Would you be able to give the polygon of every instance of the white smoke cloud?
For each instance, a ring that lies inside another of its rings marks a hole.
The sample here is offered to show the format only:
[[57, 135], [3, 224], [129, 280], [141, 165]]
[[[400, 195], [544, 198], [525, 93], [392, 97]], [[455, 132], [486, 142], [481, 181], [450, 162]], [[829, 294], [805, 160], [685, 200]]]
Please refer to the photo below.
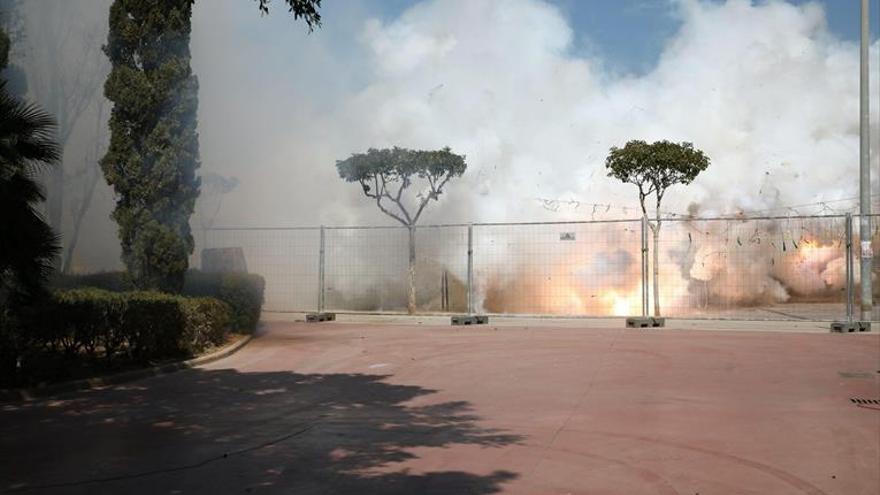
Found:
[[[604, 61], [574, 54], [572, 29], [558, 8], [537, 0], [483, 1], [433, 0], [419, 3], [392, 20], [363, 19], [358, 9], [340, 20], [325, 12], [325, 28], [311, 35], [280, 13], [262, 19], [235, 4], [196, 3], [193, 63], [201, 81], [200, 128], [204, 169], [240, 177], [243, 185], [231, 195], [221, 215], [227, 224], [382, 223], [387, 221], [358, 189], [337, 179], [334, 161], [372, 146], [435, 148], [447, 145], [468, 156], [469, 171], [425, 217], [425, 221], [482, 221], [589, 218], [592, 210], [584, 205], [548, 212], [534, 198], [556, 198], [629, 207], [609, 211], [606, 216], [636, 216], [634, 190], [604, 176], [604, 159], [609, 148], [635, 138], [689, 140], [709, 154], [714, 163], [689, 187], [674, 188], [663, 209], [682, 213], [694, 201], [710, 212], [754, 210], [854, 197], [857, 190], [858, 144], [858, 45], [838, 39], [827, 28], [823, 8], [817, 4], [794, 6], [778, 0], [757, 4], [742, 0], [720, 3], [691, 0], [674, 2], [682, 27], [664, 48], [657, 67], [643, 76], [616, 76], [603, 71]], [[872, 95], [880, 94], [878, 64], [872, 68]], [[252, 32], [284, 30], [279, 41]], [[877, 143], [878, 117], [873, 111], [872, 140]], [[880, 60], [880, 43], [872, 44], [872, 61]], [[872, 161], [877, 170], [876, 143]]]
[[[858, 46], [835, 37], [827, 28], [820, 4], [795, 6], [782, 2], [680, 0], [670, 3], [682, 26], [666, 45], [655, 68], [640, 76], [613, 74], [599, 55], [576, 52], [572, 28], [561, 10], [540, 0], [481, 1], [429, 0], [414, 5], [395, 18], [377, 19], [375, 4], [354, 1], [324, 6], [325, 26], [311, 34], [279, 7], [263, 18], [249, 1], [196, 1], [192, 37], [193, 67], [200, 81], [199, 126], [203, 171], [237, 178], [241, 184], [223, 200], [215, 225], [391, 224], [356, 187], [336, 176], [334, 161], [372, 146], [435, 148], [447, 145], [468, 156], [469, 169], [423, 217], [423, 222], [613, 218], [637, 216], [634, 189], [604, 176], [604, 159], [609, 148], [635, 138], [689, 140], [710, 154], [714, 164], [692, 185], [671, 190], [663, 209], [681, 213], [696, 201], [705, 213], [724, 213], [855, 197], [858, 161]], [[87, 214], [77, 270], [118, 268], [118, 243], [109, 213], [113, 203], [110, 189], [100, 184], [98, 198]], [[87, 118], [78, 123], [67, 152], [75, 162], [93, 140], [94, 123]], [[99, 23], [106, 33], [107, 2], [79, 2], [80, 20]], [[29, 32], [47, 23], [54, 2], [25, 4]], [[872, 44], [872, 96], [880, 93], [880, 43]], [[878, 170], [878, 118], [872, 114], [873, 170]], [[32, 53], [21, 62], [38, 71], [39, 58]], [[561, 200], [543, 204], [535, 198]], [[832, 203], [842, 209], [854, 203]]]

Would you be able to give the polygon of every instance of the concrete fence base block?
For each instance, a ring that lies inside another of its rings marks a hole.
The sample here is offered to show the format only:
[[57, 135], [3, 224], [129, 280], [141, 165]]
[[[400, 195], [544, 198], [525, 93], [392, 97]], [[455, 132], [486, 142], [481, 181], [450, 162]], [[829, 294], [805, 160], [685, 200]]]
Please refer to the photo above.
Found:
[[854, 321], [850, 322], [835, 322], [831, 323], [830, 329], [832, 333], [842, 333], [865, 332], [871, 331], [871, 322], [867, 321]]
[[642, 328], [665, 327], [665, 318], [661, 317], [626, 317], [626, 328]]
[[457, 315], [451, 317], [451, 325], [468, 325], [487, 324], [489, 320], [487, 315]]
[[317, 313], [306, 313], [306, 322], [314, 322], [335, 321], [336, 317], [335, 313], [330, 313], [321, 312]]

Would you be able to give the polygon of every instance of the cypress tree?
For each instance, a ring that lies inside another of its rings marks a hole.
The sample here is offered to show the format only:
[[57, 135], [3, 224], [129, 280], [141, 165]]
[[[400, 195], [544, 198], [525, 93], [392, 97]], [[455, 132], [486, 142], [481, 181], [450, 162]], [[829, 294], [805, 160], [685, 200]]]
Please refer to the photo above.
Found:
[[200, 187], [196, 172], [200, 165], [196, 120], [198, 82], [190, 67], [191, 0], [115, 0], [110, 9], [108, 43], [103, 47], [113, 66], [104, 87], [105, 96], [114, 103], [109, 123], [111, 138], [109, 148], [101, 163], [104, 176], [116, 192], [116, 204], [112, 217], [117, 223], [122, 249], [122, 257], [132, 281], [137, 288], [179, 292], [194, 245], [189, 222]]

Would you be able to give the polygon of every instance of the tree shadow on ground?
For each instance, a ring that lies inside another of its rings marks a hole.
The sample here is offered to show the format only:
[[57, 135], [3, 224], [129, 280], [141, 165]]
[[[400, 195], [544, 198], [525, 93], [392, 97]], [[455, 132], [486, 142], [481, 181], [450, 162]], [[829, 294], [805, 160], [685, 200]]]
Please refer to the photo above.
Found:
[[499, 492], [503, 483], [517, 477], [510, 471], [475, 473], [461, 470], [410, 472], [398, 464], [417, 459], [416, 448], [497, 448], [519, 442], [521, 437], [481, 426], [467, 402], [430, 403], [434, 389], [388, 383], [385, 376], [354, 374], [309, 374], [199, 369], [78, 395], [62, 400], [0, 406], [0, 491], [31, 493], [299, 493], [384, 494], [435, 493], [489, 494]]

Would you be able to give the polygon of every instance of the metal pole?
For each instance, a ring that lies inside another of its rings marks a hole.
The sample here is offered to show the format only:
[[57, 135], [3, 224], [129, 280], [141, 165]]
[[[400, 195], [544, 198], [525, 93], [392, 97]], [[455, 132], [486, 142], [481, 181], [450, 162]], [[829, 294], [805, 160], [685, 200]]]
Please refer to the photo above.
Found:
[[859, 225], [860, 249], [861, 321], [870, 321], [872, 314], [872, 262], [873, 254], [871, 246], [871, 216], [870, 162], [869, 111], [869, 0], [862, 0], [861, 5], [860, 81], [860, 210]]
[[320, 228], [320, 237], [319, 260], [319, 283], [318, 306], [318, 313], [323, 313], [325, 304], [325, 229], [323, 224]]
[[853, 323], [854, 297], [854, 272], [852, 247], [853, 235], [852, 214], [847, 212], [845, 222], [846, 248], [846, 306], [847, 322]]
[[474, 313], [473, 304], [473, 226], [471, 223], [468, 227], [468, 244], [467, 253], [468, 257], [467, 272], [467, 301], [468, 315], [472, 315]]
[[641, 275], [642, 309], [642, 317], [647, 317], [649, 304], [648, 285], [648, 242], [647, 238], [648, 228], [648, 224], [647, 217], [643, 215], [641, 223]]

